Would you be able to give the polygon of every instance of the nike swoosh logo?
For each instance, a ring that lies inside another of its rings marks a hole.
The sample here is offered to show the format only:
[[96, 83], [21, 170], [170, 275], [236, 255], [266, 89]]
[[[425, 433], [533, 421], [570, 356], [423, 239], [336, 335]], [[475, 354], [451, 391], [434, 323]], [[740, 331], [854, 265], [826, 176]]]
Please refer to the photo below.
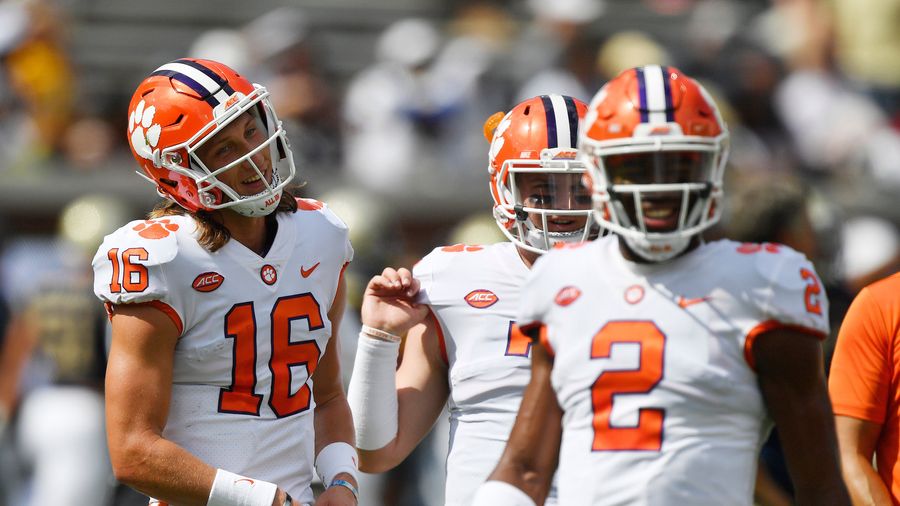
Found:
[[678, 306], [682, 308], [686, 308], [693, 305], [701, 303], [706, 302], [711, 299], [708, 296], [699, 298], [687, 299], [683, 297], [679, 296], [678, 301]]
[[320, 264], [320, 262], [318, 262], [308, 269], [304, 269], [301, 265], [300, 271], [301, 275], [303, 278], [307, 278], [313, 273]]

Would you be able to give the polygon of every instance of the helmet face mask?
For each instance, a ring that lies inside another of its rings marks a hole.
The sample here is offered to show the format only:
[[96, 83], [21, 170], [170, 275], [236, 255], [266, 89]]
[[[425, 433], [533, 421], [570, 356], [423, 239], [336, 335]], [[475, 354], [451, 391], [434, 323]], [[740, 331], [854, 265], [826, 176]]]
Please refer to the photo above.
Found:
[[[649, 66], [625, 71], [599, 91], [592, 102], [580, 142], [581, 153], [588, 169], [596, 218], [601, 225], [621, 236], [634, 252], [649, 261], [662, 261], [675, 257], [688, 247], [692, 239], [719, 221], [723, 207], [722, 179], [727, 156], [728, 132], [712, 100], [699, 84], [670, 67]], [[658, 88], [655, 102], [649, 98], [653, 93], [648, 87], [655, 84]]]
[[[150, 180], [162, 195], [175, 201], [190, 211], [209, 211], [228, 208], [244, 216], [263, 216], [271, 213], [278, 205], [284, 188], [295, 176], [295, 167], [285, 132], [271, 105], [265, 88], [251, 83], [227, 67], [212, 61], [183, 59], [162, 66], [141, 83], [133, 97], [129, 127], [132, 152], [143, 169], [139, 174]], [[254, 128], [254, 141], [244, 144], [242, 153], [231, 153], [226, 163], [206, 163], [201, 156], [208, 157], [209, 148], [223, 131]], [[244, 178], [252, 178], [254, 172], [263, 181], [256, 193], [245, 195], [222, 180], [236, 180], [243, 167], [250, 168]]]
[[539, 254], [549, 250], [557, 243], [579, 242], [594, 238], [599, 230], [592, 217], [589, 191], [581, 184], [586, 169], [576, 150], [578, 124], [586, 109], [585, 103], [559, 95], [545, 95], [524, 101], [507, 113], [497, 125], [486, 124], [486, 133], [491, 141], [489, 173], [491, 191], [494, 201], [494, 216], [498, 226], [508, 239], [522, 249]]
[[514, 220], [513, 230], [505, 230], [511, 240], [524, 242], [526, 249], [533, 248], [542, 252], [548, 250], [558, 243], [582, 242], [589, 239], [593, 228], [588, 226], [592, 221], [590, 192], [582, 183], [584, 168], [583, 163], [568, 160], [557, 163], [551, 162], [543, 165], [507, 163], [508, 176], [500, 180], [509, 184], [500, 183], [500, 188], [504, 196], [499, 207], [505, 219]]

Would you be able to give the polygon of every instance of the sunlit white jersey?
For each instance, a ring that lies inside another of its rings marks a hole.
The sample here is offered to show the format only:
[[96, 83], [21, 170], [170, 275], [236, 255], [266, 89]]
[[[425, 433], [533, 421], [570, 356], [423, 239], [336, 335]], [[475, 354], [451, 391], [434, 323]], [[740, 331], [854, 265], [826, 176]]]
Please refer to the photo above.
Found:
[[516, 416], [524, 389], [530, 378], [530, 343], [527, 339], [511, 340], [511, 331], [523, 284], [529, 271], [512, 243], [505, 242], [492, 245], [478, 246], [455, 245], [436, 249], [417, 263], [412, 272], [421, 283], [420, 301], [428, 304], [438, 324], [444, 357], [448, 365], [450, 424], [451, 428], [445, 499], [447, 506], [469, 505], [478, 486], [482, 484], [499, 461]]
[[559, 502], [565, 505], [751, 505], [759, 446], [771, 427], [752, 364], [752, 341], [762, 332], [783, 326], [822, 338], [828, 333], [827, 299], [812, 265], [800, 254], [782, 245], [742, 244], [724, 240], [705, 244], [675, 260], [651, 265], [630, 263], [621, 256], [616, 235], [581, 246], [552, 251], [538, 261], [523, 290], [519, 325], [542, 325], [541, 340], [554, 357], [551, 382], [564, 415], [558, 474]]
[[309, 485], [313, 478], [314, 444], [312, 381], [310, 377], [326, 348], [332, 326], [327, 314], [332, 305], [343, 269], [353, 256], [345, 224], [319, 202], [301, 199], [297, 213], [277, 213], [277, 236], [264, 258], [232, 239], [216, 252], [210, 252], [197, 243], [195, 221], [187, 215], [132, 222], [107, 237], [93, 260], [95, 294], [109, 304], [150, 303], [166, 312], [182, 333], [175, 350], [172, 396], [164, 437], [180, 445], [212, 466], [277, 484], [305, 503], [314, 499]]

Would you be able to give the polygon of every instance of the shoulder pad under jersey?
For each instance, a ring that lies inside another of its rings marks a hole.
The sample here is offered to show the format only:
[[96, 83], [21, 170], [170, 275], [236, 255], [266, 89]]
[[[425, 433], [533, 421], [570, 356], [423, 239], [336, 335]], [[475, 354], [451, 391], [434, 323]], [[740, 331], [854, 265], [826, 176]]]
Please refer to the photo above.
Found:
[[320, 213], [326, 217], [328, 221], [340, 229], [344, 229], [345, 230], [349, 228], [344, 221], [340, 218], [330, 209], [328, 207], [326, 203], [314, 199], [304, 198], [297, 198], [298, 212], [311, 211], [315, 211]]
[[428, 293], [436, 278], [457, 262], [467, 257], [461, 255], [470, 255], [484, 250], [485, 246], [477, 245], [456, 244], [437, 247], [415, 264], [412, 271], [414, 276], [420, 281], [421, 285], [417, 303], [429, 303]]
[[95, 294], [102, 300], [116, 304], [123, 303], [143, 302], [164, 299], [167, 293], [167, 285], [164, 266], [175, 258], [178, 252], [178, 241], [177, 234], [182, 228], [192, 224], [189, 218], [172, 216], [158, 219], [133, 221], [105, 237], [93, 260]]
[[802, 254], [785, 245], [769, 243], [758, 244], [749, 243], [738, 246], [737, 253], [741, 255], [749, 255], [753, 266], [753, 276], [757, 279], [748, 279], [751, 296], [753, 301], [761, 312], [763, 320], [773, 320], [786, 325], [797, 325], [818, 333], [827, 334], [829, 330], [828, 311], [828, 302], [824, 287], [811, 262]]

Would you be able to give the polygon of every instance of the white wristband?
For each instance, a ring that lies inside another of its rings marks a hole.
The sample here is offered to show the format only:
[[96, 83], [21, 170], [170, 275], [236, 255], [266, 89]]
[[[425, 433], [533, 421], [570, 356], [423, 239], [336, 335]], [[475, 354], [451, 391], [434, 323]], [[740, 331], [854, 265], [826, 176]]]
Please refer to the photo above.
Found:
[[536, 506], [532, 499], [520, 489], [507, 482], [492, 480], [484, 483], [478, 488], [475, 495], [471, 506], [494, 506], [498, 505], [511, 506]]
[[206, 506], [271, 506], [274, 500], [278, 488], [275, 484], [238, 475], [218, 468], [216, 475]]
[[352, 412], [356, 431], [357, 447], [362, 450], [374, 450], [384, 447], [396, 437], [398, 428], [398, 405], [395, 374], [400, 343], [369, 338], [361, 334], [358, 343], [358, 347], [348, 392], [348, 402]]
[[323, 483], [326, 487], [330, 486], [336, 475], [343, 473], [349, 473], [354, 479], [358, 481], [358, 458], [356, 450], [349, 444], [345, 442], [334, 442], [324, 447], [315, 458], [315, 467], [317, 472]]

